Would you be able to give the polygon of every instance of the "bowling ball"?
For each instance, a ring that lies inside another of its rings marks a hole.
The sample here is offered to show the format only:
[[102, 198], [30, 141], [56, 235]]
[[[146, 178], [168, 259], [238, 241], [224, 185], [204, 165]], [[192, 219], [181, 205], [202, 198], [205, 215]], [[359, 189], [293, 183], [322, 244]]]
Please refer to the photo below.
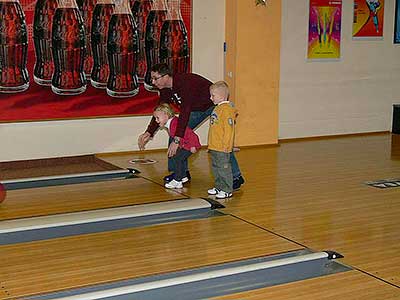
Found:
[[3, 184], [0, 183], [0, 203], [4, 201], [6, 197], [6, 190]]

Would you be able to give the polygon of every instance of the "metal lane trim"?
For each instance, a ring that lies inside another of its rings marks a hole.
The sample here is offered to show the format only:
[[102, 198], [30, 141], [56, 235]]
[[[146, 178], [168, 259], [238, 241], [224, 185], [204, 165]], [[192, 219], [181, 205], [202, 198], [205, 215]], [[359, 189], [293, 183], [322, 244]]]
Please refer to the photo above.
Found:
[[185, 199], [138, 205], [88, 211], [47, 216], [27, 218], [11, 220], [7, 220], [0, 222], [0, 234], [31, 230], [80, 224], [84, 224], [96, 222], [120, 219], [138, 217], [175, 212], [181, 212], [189, 210], [205, 208], [211, 208], [211, 204], [204, 199], [196, 198], [191, 199]]

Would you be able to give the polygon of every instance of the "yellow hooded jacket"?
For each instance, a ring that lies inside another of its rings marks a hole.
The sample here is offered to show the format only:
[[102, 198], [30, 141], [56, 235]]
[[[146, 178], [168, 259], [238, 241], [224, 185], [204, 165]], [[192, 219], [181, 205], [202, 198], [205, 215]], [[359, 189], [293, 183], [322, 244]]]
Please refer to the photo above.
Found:
[[223, 101], [216, 106], [211, 114], [210, 121], [210, 125], [208, 137], [208, 149], [227, 153], [232, 152], [233, 148], [237, 110], [231, 102], [227, 101]]

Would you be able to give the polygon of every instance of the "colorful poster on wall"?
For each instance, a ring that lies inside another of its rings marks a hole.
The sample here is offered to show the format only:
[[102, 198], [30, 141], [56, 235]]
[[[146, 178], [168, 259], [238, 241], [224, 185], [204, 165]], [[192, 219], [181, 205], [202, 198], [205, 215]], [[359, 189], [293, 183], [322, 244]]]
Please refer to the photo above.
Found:
[[159, 98], [151, 83], [149, 67], [159, 62], [166, 62], [174, 72], [189, 72], [191, 67], [190, 63], [192, 0], [122, 0], [117, 2], [110, 0], [99, 1], [91, 0], [0, 0], [0, 122], [9, 122], [130, 116], [151, 114]]
[[341, 0], [331, 1], [333, 0], [310, 0], [309, 11], [308, 47], [307, 58], [311, 60], [318, 59], [316, 60], [335, 59], [340, 59], [341, 37], [341, 24], [342, 2]]
[[354, 0], [353, 23], [353, 38], [383, 38], [384, 9], [384, 0]]
[[394, 33], [394, 43], [399, 44], [400, 42], [400, 0], [396, 0], [395, 16]]

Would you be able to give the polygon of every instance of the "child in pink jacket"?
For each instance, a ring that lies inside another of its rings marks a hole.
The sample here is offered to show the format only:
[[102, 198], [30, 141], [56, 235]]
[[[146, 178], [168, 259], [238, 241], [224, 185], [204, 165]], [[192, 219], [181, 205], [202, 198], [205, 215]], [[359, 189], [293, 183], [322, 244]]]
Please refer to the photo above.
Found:
[[199, 139], [197, 135], [193, 130], [186, 126], [184, 137], [180, 138], [175, 136], [178, 120], [172, 108], [168, 104], [164, 103], [157, 106], [154, 110], [153, 115], [156, 121], [160, 127], [165, 127], [168, 131], [170, 136], [173, 140], [174, 143], [179, 144], [179, 147], [176, 153], [172, 158], [172, 162], [173, 170], [172, 170], [175, 174], [175, 178], [171, 181], [166, 183], [164, 187], [172, 189], [177, 188], [182, 188], [184, 183], [189, 180], [186, 176], [186, 171], [184, 162], [191, 154], [196, 152], [201, 146]]

